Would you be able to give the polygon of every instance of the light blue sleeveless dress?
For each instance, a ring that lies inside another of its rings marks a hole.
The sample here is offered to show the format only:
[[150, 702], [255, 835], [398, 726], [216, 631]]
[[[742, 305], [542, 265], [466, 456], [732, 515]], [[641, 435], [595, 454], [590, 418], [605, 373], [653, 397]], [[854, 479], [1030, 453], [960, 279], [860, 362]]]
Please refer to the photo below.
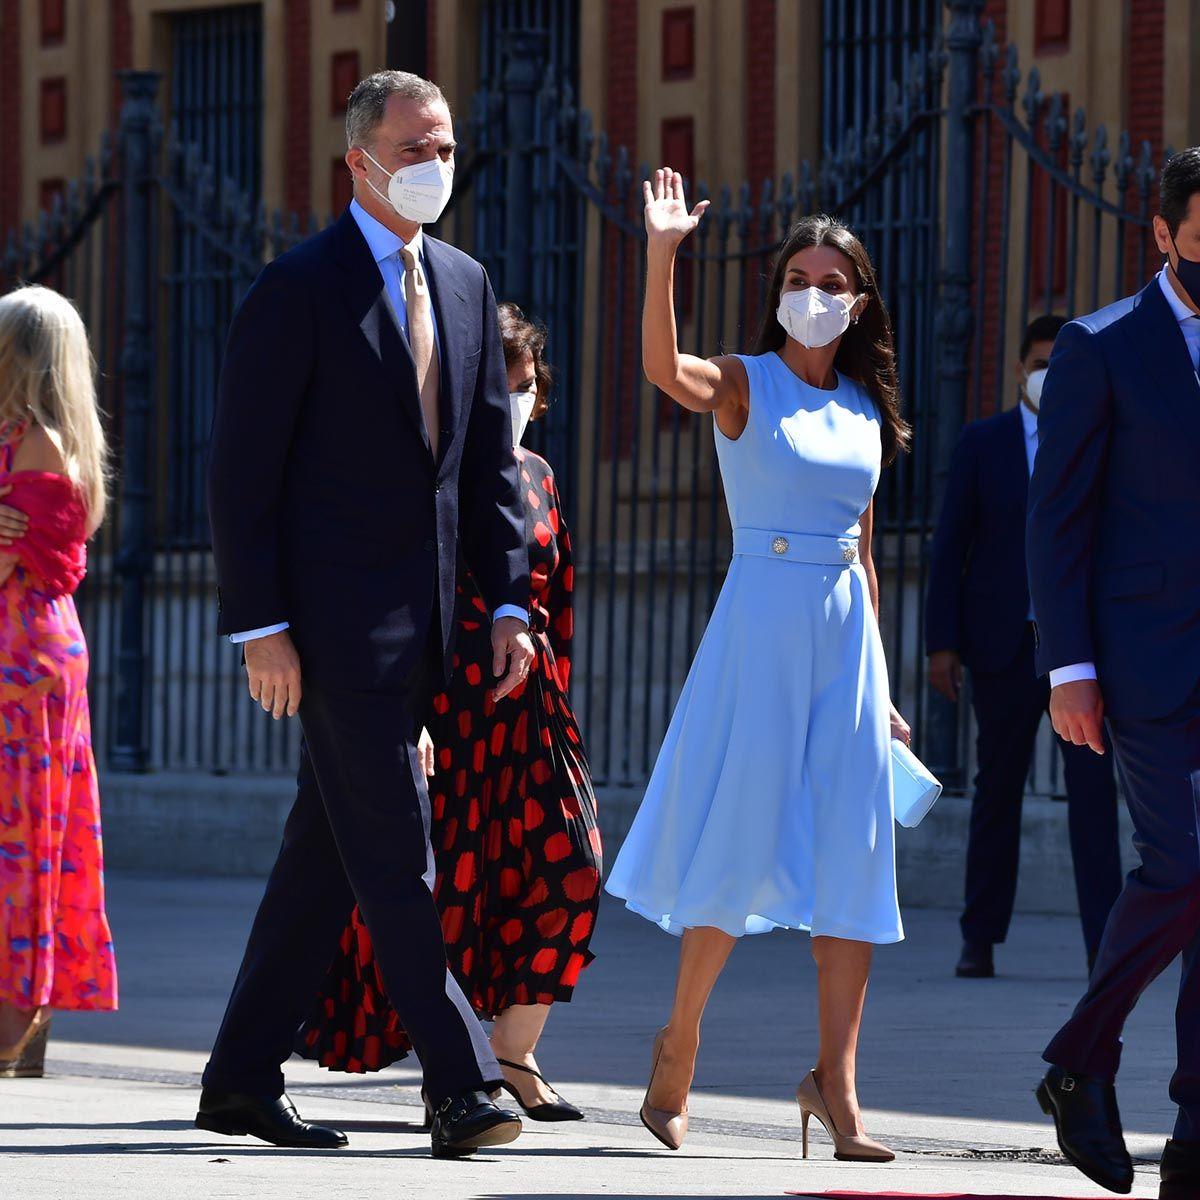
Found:
[[629, 908], [677, 934], [690, 927], [715, 926], [734, 936], [782, 927], [881, 944], [903, 939], [896, 887], [887, 669], [864, 569], [856, 559], [860, 516], [873, 496], [882, 465], [878, 408], [860, 385], [839, 375], [835, 390], [818, 390], [801, 381], [776, 353], [742, 358], [749, 377], [749, 424], [736, 442], [715, 431], [719, 462], [734, 534], [733, 560], [673, 716], [641, 805], [605, 886]]

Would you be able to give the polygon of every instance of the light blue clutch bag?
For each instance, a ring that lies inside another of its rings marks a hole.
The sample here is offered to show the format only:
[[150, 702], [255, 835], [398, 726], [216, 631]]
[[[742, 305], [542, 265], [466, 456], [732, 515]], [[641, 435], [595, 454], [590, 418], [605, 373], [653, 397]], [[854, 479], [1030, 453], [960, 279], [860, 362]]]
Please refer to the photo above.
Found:
[[916, 827], [933, 806], [943, 789], [941, 784], [902, 741], [893, 738], [891, 742], [891, 754], [895, 820], [907, 829]]

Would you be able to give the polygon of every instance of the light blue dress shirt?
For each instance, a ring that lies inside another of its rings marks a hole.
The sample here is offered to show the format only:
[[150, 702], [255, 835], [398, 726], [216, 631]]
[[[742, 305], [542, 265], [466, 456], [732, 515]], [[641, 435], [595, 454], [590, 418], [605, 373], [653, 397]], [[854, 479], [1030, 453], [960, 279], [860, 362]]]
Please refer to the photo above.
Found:
[[[400, 251], [408, 244], [397, 234], [385, 226], [369, 213], [354, 198], [349, 206], [350, 212], [357, 224], [380, 271], [388, 297], [403, 335], [408, 339], [407, 310], [403, 278], [404, 269]], [[268, 636], [289, 629], [289, 622], [281, 622], [274, 625], [230, 635], [231, 642], [238, 644]], [[528, 624], [528, 610], [512, 605], [502, 605], [495, 611], [493, 621], [505, 616], [514, 616]], [[417, 243], [417, 257], [427, 274], [423, 238], [423, 234], [420, 230], [413, 241]], [[434, 329], [435, 347], [440, 351], [436, 313], [431, 304], [431, 313]]]

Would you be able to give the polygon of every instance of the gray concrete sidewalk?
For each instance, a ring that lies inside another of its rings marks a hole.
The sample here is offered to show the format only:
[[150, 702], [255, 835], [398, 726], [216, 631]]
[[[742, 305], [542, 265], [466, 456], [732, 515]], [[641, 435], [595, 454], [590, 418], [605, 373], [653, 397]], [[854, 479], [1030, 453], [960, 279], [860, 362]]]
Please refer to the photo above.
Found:
[[[598, 958], [582, 981], [575, 1002], [555, 1008], [539, 1056], [548, 1076], [590, 1116], [573, 1128], [534, 1127], [513, 1147], [464, 1164], [432, 1163], [419, 1131], [415, 1071], [407, 1063], [380, 1076], [340, 1077], [296, 1061], [289, 1069], [290, 1091], [304, 1115], [347, 1125], [353, 1145], [335, 1156], [285, 1152], [243, 1139], [215, 1139], [191, 1129], [196, 1082], [225, 1000], [260, 887], [254, 880], [168, 881], [118, 876], [110, 881], [110, 909], [118, 946], [123, 1001], [120, 1013], [56, 1015], [50, 1079], [0, 1083], [0, 1195], [18, 1197], [367, 1196], [396, 1189], [432, 1196], [611, 1196], [763, 1196], [845, 1190], [1086, 1197], [1103, 1194], [1062, 1162], [1032, 1097], [1041, 1046], [1083, 988], [1083, 952], [1076, 922], [1063, 917], [1022, 917], [997, 958], [1002, 976], [994, 981], [958, 981], [951, 976], [958, 943], [955, 914], [924, 909], [906, 913], [909, 941], [879, 951], [863, 1039], [859, 1084], [871, 1131], [901, 1151], [897, 1164], [875, 1169], [835, 1163], [819, 1130], [813, 1160], [801, 1162], [798, 1116], [790, 1096], [815, 1053], [815, 979], [805, 936], [780, 933], [745, 940], [737, 949], [711, 1003], [692, 1104], [694, 1132], [677, 1156], [660, 1149], [636, 1123], [652, 1034], [669, 1006], [676, 950], [674, 939], [607, 903], [593, 944]], [[1139, 1162], [1137, 1196], [1156, 1195], [1155, 1160], [1174, 1118], [1165, 1089], [1174, 1064], [1174, 969], [1147, 993], [1128, 1030], [1120, 1096], [1131, 1148]]]

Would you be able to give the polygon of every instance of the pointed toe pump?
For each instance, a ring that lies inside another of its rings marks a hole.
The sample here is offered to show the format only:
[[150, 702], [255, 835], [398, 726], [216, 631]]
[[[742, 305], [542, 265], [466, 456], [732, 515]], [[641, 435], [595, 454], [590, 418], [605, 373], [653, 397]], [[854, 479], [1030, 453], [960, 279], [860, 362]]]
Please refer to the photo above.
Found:
[[652, 1070], [645, 1098], [639, 1114], [644, 1127], [659, 1141], [670, 1150], [678, 1150], [682, 1146], [688, 1130], [688, 1112], [686, 1107], [678, 1112], [657, 1109], [650, 1106], [649, 1099], [662, 1050], [662, 1046], [665, 1030], [660, 1030], [654, 1041]]
[[865, 1136], [847, 1136], [839, 1133], [820, 1092], [814, 1072], [809, 1073], [797, 1089], [797, 1099], [802, 1115], [802, 1138], [803, 1158], [808, 1159], [809, 1143], [809, 1119], [815, 1117], [825, 1129], [834, 1144], [835, 1158], [841, 1161], [882, 1163], [893, 1161], [896, 1155], [887, 1147]]

